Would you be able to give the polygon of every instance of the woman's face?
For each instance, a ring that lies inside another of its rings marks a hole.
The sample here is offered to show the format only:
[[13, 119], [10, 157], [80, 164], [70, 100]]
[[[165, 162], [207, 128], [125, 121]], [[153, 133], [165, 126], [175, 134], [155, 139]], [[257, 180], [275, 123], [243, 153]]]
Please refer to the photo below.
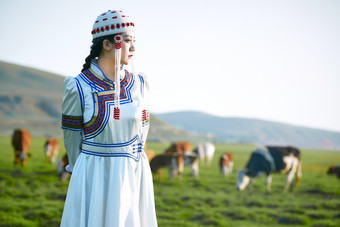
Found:
[[133, 53], [135, 50], [135, 36], [134, 32], [125, 32], [122, 34], [123, 42], [122, 40], [121, 58], [121, 64], [123, 65], [127, 65], [129, 64], [129, 60], [132, 59], [133, 55]]

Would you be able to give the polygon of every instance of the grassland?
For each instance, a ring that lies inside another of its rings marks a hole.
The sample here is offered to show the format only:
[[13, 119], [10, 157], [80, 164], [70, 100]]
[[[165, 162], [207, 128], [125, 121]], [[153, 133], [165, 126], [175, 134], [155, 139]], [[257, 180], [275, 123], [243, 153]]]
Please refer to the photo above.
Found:
[[[303, 171], [301, 186], [291, 193], [283, 194], [282, 189], [286, 177], [282, 175], [273, 175], [272, 193], [265, 194], [265, 177], [257, 179], [252, 190], [238, 193], [235, 189], [236, 170], [229, 178], [221, 176], [217, 165], [218, 159], [224, 151], [229, 151], [233, 153], [235, 160], [235, 169], [243, 168], [253, 147], [249, 145], [217, 144], [215, 156], [211, 167], [200, 167], [200, 175], [198, 179], [193, 179], [190, 175], [190, 169], [185, 169], [184, 176], [182, 181], [177, 180], [169, 181], [166, 173], [164, 180], [160, 181], [157, 176], [154, 176], [154, 182], [157, 216], [160, 227], [167, 227], [238, 226], [329, 226], [340, 226], [340, 181], [334, 176], [330, 176], [325, 173], [330, 165], [340, 163], [340, 151], [335, 151], [302, 149]], [[43, 151], [44, 138], [34, 138], [30, 151], [31, 155], [26, 168], [12, 166], [14, 158], [9, 137], [0, 137], [0, 226], [59, 226], [68, 184], [68, 182], [60, 182], [56, 175], [56, 167], [45, 162]], [[159, 153], [169, 144], [155, 143], [149, 143], [149, 148]], [[60, 157], [66, 152], [61, 141]]]

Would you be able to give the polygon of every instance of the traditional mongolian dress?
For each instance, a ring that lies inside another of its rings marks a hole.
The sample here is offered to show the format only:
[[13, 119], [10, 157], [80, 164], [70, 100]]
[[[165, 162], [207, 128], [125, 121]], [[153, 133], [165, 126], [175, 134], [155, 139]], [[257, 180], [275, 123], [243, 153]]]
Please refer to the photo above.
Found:
[[69, 158], [69, 164], [67, 168], [72, 174], [62, 217], [61, 226], [80, 227], [152, 227], [157, 226], [155, 210], [153, 184], [149, 163], [143, 149], [149, 128], [149, 115], [145, 99], [148, 89], [148, 84], [143, 76], [133, 74], [126, 70], [121, 74], [120, 93], [120, 120], [114, 119], [113, 112], [115, 97], [115, 84], [108, 78], [97, 64], [93, 61], [90, 68], [84, 71], [76, 77], [69, 77], [64, 80], [64, 98], [62, 108], [62, 126], [64, 134], [64, 142]]

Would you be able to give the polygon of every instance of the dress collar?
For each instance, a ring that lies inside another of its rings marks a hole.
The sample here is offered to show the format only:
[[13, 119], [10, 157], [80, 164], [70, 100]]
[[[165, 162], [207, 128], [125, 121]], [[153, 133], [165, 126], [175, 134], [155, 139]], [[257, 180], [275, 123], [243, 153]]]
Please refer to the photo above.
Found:
[[[105, 75], [104, 71], [102, 70], [95, 60], [92, 60], [91, 63], [90, 67], [91, 71], [93, 71], [94, 72], [96, 76], [98, 76], [105, 81], [111, 83], [113, 83], [113, 81]], [[125, 76], [125, 72], [124, 67], [121, 67], [120, 74], [120, 78], [121, 82], [123, 80]]]

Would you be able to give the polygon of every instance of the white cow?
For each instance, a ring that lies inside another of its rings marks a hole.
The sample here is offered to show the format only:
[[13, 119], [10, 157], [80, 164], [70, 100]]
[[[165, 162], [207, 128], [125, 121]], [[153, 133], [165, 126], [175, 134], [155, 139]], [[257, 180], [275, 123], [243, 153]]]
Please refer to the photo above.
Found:
[[208, 142], [204, 143], [201, 143], [197, 145], [193, 151], [193, 152], [197, 154], [202, 164], [205, 165], [210, 166], [215, 152], [215, 147], [212, 143]]

